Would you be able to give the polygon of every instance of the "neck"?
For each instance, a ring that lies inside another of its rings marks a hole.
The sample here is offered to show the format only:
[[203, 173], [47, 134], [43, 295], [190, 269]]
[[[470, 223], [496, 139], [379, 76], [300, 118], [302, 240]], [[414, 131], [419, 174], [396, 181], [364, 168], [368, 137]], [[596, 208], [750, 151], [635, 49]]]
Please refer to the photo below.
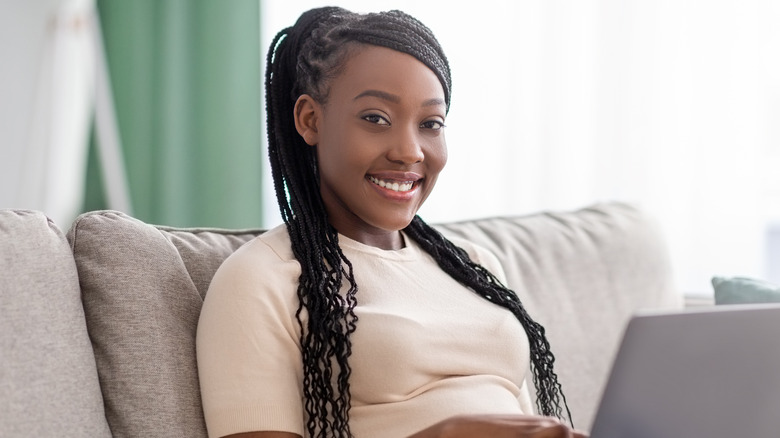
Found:
[[387, 250], [398, 250], [403, 248], [406, 246], [403, 236], [400, 231], [391, 231], [379, 233], [367, 233], [369, 232], [358, 233], [342, 232], [339, 230], [340, 233], [349, 238], [365, 245]]

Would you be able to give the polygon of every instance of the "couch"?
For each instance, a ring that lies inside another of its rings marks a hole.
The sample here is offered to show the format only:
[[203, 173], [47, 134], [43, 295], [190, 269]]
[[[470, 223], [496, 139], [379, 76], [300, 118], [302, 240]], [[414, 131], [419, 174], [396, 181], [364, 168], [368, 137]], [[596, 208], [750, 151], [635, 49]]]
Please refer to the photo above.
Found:
[[[194, 339], [201, 304], [212, 275], [225, 257], [263, 230], [188, 229], [151, 225], [117, 211], [99, 211], [82, 214], [65, 232], [39, 211], [0, 209], [0, 437], [206, 437], [199, 394]], [[465, 237], [497, 253], [505, 268], [509, 286], [516, 290], [532, 315], [547, 328], [560, 378], [577, 428], [589, 429], [624, 326], [631, 314], [641, 308], [676, 308], [682, 306], [681, 298], [673, 286], [668, 252], [657, 224], [639, 209], [622, 203], [605, 203], [574, 211], [550, 212], [514, 217], [497, 217], [436, 225], [443, 233]]]

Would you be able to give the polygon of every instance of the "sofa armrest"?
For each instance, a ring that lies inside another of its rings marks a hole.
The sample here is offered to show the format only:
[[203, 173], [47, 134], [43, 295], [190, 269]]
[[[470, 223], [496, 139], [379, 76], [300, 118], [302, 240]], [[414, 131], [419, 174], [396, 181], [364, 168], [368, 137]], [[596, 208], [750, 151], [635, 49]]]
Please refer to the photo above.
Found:
[[694, 308], [714, 306], [715, 305], [715, 301], [713, 296], [701, 295], [684, 295], [684, 308]]
[[93, 352], [87, 332], [75, 264], [66, 240], [60, 230], [43, 213], [24, 210], [0, 210], [0, 437], [56, 436], [61, 437], [111, 437], [105, 417]]

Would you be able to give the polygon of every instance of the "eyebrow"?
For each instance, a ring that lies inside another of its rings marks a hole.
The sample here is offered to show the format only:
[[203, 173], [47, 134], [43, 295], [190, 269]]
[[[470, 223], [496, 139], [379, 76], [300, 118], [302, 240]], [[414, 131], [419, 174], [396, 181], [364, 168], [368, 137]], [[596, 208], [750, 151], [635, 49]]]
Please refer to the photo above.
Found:
[[[370, 89], [362, 92], [356, 96], [353, 100], [357, 100], [364, 97], [374, 97], [388, 101], [396, 104], [400, 103], [401, 99], [399, 96], [386, 92], [379, 90]], [[433, 98], [427, 100], [423, 102], [422, 106], [431, 106], [444, 105], [445, 103], [443, 99], [439, 98]]]

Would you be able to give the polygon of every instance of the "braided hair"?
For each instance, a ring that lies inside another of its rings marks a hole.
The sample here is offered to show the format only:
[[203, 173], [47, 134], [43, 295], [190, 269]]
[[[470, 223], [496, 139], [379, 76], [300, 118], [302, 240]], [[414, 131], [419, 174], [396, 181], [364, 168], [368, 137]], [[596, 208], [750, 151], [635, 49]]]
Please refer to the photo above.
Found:
[[[436, 73], [444, 89], [447, 111], [450, 105], [451, 77], [448, 61], [433, 33], [418, 20], [400, 11], [365, 14], [358, 14], [336, 7], [323, 7], [305, 12], [293, 26], [284, 29], [275, 36], [268, 52], [265, 81], [269, 157], [277, 200], [290, 237], [292, 250], [301, 267], [298, 289], [299, 306], [296, 316], [301, 327], [304, 404], [307, 431], [310, 437], [349, 437], [350, 375], [351, 334], [356, 330], [358, 318], [355, 313], [357, 285], [354, 278], [352, 265], [339, 246], [337, 229], [330, 225], [320, 191], [316, 149], [308, 146], [296, 130], [293, 117], [295, 102], [300, 95], [307, 93], [322, 104], [327, 100], [329, 82], [343, 70], [352, 48], [361, 44], [381, 46], [412, 55]], [[482, 297], [513, 312], [525, 329], [530, 343], [531, 361], [539, 413], [563, 419], [571, 417], [553, 366], [554, 359], [543, 327], [530, 317], [515, 293], [505, 287], [486, 269], [470, 260], [466, 253], [417, 216], [404, 231], [433, 257], [444, 271]], [[305, 328], [303, 312], [308, 315]]]

